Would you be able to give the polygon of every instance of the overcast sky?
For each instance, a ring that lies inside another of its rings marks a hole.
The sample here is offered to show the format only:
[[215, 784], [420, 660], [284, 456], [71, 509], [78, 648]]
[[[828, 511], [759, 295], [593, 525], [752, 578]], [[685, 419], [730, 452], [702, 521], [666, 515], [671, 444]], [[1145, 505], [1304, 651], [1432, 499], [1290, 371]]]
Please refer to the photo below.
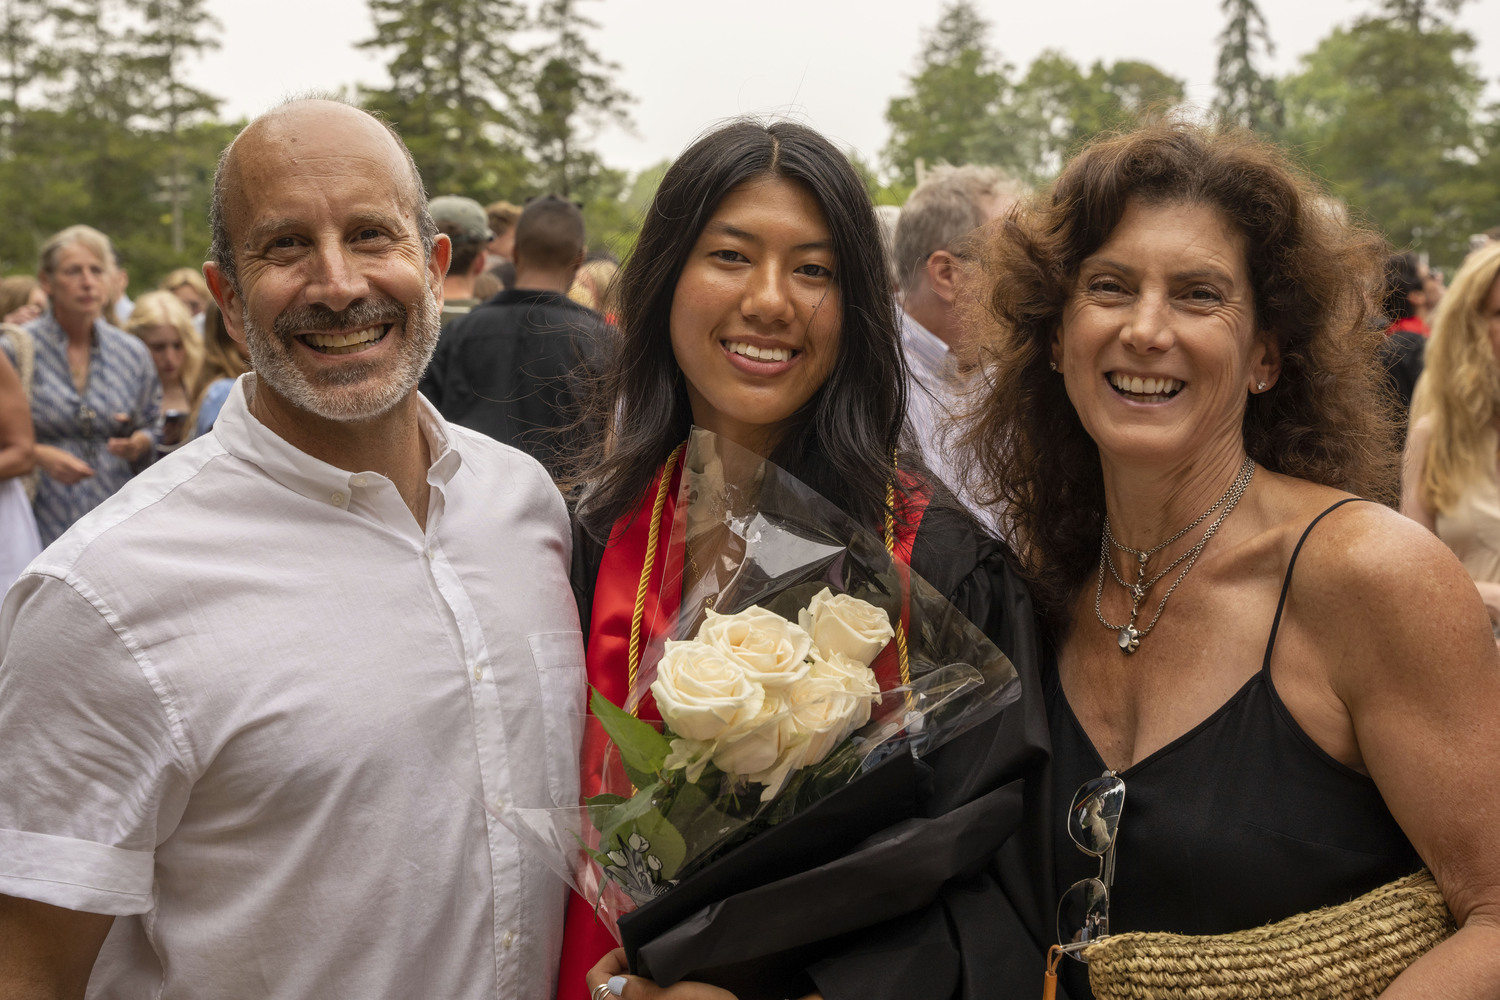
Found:
[[[731, 115], [756, 113], [794, 116], [874, 161], [888, 137], [883, 110], [914, 70], [923, 32], [935, 25], [940, 3], [875, 0], [756, 0], [724, 5], [700, 0], [599, 0], [581, 5], [602, 27], [592, 36], [597, 52], [619, 65], [617, 82], [637, 99], [632, 109], [634, 134], [610, 127], [593, 142], [608, 164], [634, 171], [675, 155], [709, 124]], [[385, 82], [382, 55], [353, 47], [374, 33], [366, 0], [208, 0], [225, 29], [223, 47], [189, 67], [196, 84], [224, 99], [227, 118], [253, 115], [291, 92]], [[1045, 48], [1058, 49], [1080, 64], [1125, 59], [1145, 60], [1186, 81], [1189, 102], [1206, 105], [1211, 99], [1222, 17], [1219, 0], [977, 0], [977, 6], [994, 27], [991, 45], [1020, 70]], [[1287, 72], [1336, 25], [1346, 24], [1375, 5], [1373, 0], [1259, 0], [1277, 50], [1271, 69]], [[1473, 56], [1497, 97], [1500, 93], [1500, 0], [1470, 0], [1459, 21], [1480, 43]]]

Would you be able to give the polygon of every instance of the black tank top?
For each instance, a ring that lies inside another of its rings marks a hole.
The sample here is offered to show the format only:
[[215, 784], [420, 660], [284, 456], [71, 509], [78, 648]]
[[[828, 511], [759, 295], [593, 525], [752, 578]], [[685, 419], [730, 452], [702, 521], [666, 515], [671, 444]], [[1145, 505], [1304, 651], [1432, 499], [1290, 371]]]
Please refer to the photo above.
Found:
[[[1215, 934], [1251, 928], [1298, 913], [1345, 901], [1420, 868], [1420, 859], [1387, 808], [1373, 781], [1330, 757], [1296, 723], [1276, 693], [1268, 669], [1297, 554], [1317, 521], [1353, 497], [1327, 509], [1306, 528], [1289, 563], [1260, 671], [1218, 710], [1189, 732], [1120, 773], [1127, 789], [1117, 837], [1115, 881], [1110, 893], [1110, 931], [1152, 930], [1191, 934]], [[1054, 669], [1046, 681], [1057, 815], [1052, 820], [1058, 894], [1077, 881], [1098, 874], [1099, 861], [1079, 850], [1067, 834], [1064, 814], [1078, 786], [1107, 769], [1070, 708]], [[1076, 1000], [1089, 996], [1085, 965], [1064, 961], [1066, 990]]]

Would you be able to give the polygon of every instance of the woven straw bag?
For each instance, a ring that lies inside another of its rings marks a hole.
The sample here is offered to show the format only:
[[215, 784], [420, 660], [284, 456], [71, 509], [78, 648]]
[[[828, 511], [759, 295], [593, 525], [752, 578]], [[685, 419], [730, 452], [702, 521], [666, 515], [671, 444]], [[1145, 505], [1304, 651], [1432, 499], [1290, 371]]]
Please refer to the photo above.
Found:
[[1456, 931], [1455, 924], [1432, 877], [1425, 869], [1344, 904], [1296, 915], [1256, 929], [1227, 934], [1194, 936], [1152, 932], [1130, 932], [1106, 937], [1087, 949], [1090, 984], [1097, 1000], [1238, 1000], [1242, 998], [1298, 998], [1302, 1000], [1356, 1000], [1376, 997], [1415, 959]]

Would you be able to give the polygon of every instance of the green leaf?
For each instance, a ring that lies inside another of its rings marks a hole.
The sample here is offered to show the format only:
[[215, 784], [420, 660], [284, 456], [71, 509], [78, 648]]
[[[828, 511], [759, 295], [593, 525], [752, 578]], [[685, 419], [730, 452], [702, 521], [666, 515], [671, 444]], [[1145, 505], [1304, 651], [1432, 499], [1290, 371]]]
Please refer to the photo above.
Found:
[[601, 843], [613, 836], [620, 828], [629, 824], [642, 815], [656, 808], [656, 799], [661, 790], [660, 784], [654, 784], [642, 789], [630, 799], [601, 813], [597, 826], [602, 836]]
[[590, 708], [620, 752], [622, 762], [633, 784], [640, 786], [652, 783], [662, 767], [670, 748], [670, 741], [652, 725], [627, 713], [594, 690], [590, 700]]

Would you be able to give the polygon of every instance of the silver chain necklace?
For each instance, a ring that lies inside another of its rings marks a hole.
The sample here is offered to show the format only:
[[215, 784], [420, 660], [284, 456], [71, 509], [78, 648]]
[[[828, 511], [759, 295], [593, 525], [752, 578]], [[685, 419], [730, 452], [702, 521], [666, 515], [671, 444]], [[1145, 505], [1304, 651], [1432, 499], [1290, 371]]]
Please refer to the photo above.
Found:
[[[1118, 633], [1118, 645], [1125, 655], [1135, 652], [1143, 638], [1151, 632], [1159, 619], [1169, 598], [1191, 569], [1205, 546], [1243, 497], [1252, 479], [1256, 464], [1248, 455], [1231, 485], [1212, 506], [1171, 537], [1148, 550], [1138, 550], [1122, 544], [1114, 538], [1106, 511], [1101, 541], [1101, 550], [1094, 610], [1098, 620], [1105, 628]], [[1106, 564], [1116, 580], [1131, 596], [1131, 610], [1129, 622], [1123, 625], [1113, 624], [1104, 617], [1101, 606]], [[1217, 511], [1221, 510], [1196, 543], [1148, 580], [1146, 575], [1149, 559]], [[1155, 585], [1185, 560], [1185, 564], [1161, 599], [1150, 621], [1142, 631], [1135, 628], [1141, 603]], [[1137, 561], [1137, 578], [1134, 584], [1127, 583], [1121, 576], [1111, 556], [1111, 547], [1135, 556]]]

